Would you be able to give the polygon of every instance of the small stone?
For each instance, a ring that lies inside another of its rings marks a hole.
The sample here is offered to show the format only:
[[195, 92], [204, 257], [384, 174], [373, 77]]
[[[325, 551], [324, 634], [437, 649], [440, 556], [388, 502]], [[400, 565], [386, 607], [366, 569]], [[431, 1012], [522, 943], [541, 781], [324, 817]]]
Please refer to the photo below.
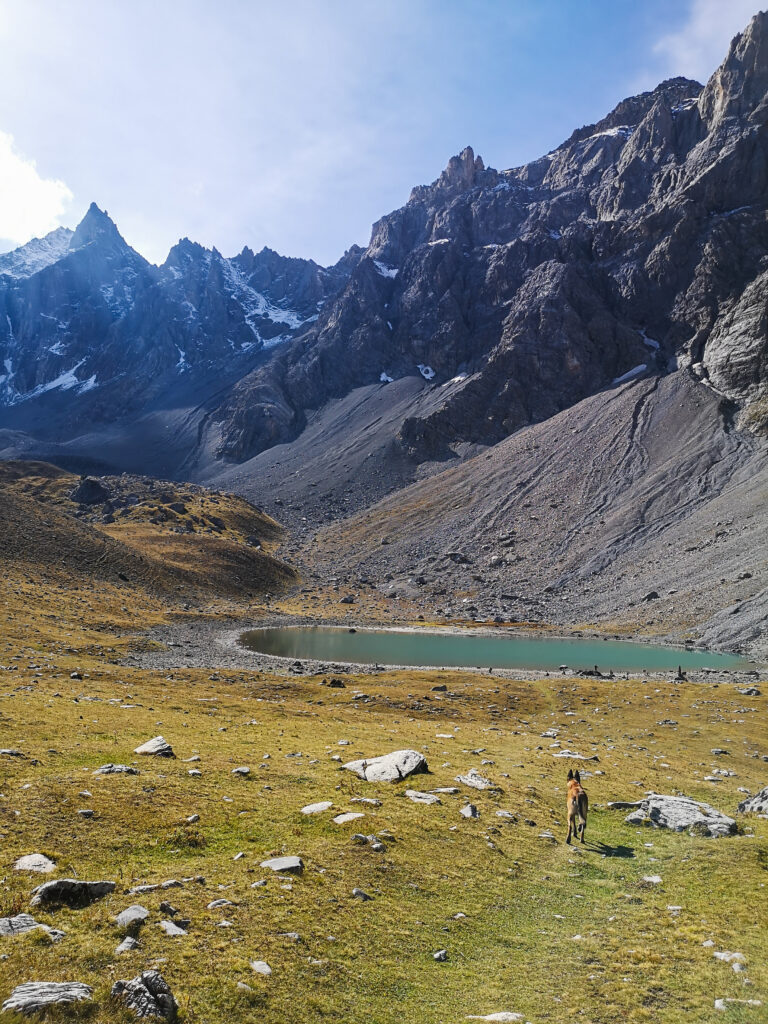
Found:
[[448, 960], [448, 955], [447, 950], [441, 949], [434, 953], [433, 954], [433, 959], [438, 962], [444, 962]]
[[115, 950], [115, 955], [121, 955], [139, 948], [139, 943], [137, 939], [131, 936], [127, 936], [118, 946]]
[[79, 809], [77, 812], [79, 816], [86, 819], [90, 819], [94, 817], [95, 812], [91, 809]]
[[304, 869], [304, 864], [301, 858], [294, 856], [282, 856], [268, 859], [260, 863], [260, 867], [269, 869], [277, 873], [284, 872], [290, 874], [302, 874]]
[[334, 823], [341, 825], [361, 818], [365, 816], [363, 812], [345, 812], [336, 816], [332, 819]]
[[332, 801], [323, 801], [304, 806], [300, 813], [304, 815], [313, 815], [323, 813], [332, 807]]
[[92, 774], [97, 775], [122, 774], [138, 775], [139, 771], [134, 767], [128, 765], [108, 763], [95, 770]]
[[138, 928], [146, 921], [149, 916], [149, 911], [144, 907], [140, 905], [131, 905], [116, 916], [115, 921], [118, 928], [128, 931]]
[[186, 930], [170, 920], [162, 920], [159, 926], [165, 933], [167, 936], [174, 937], [184, 936], [188, 934]]
[[657, 875], [647, 875], [642, 877], [642, 883], [648, 886], [656, 886], [662, 884], [662, 880], [661, 876]]
[[250, 773], [251, 769], [247, 766], [241, 766], [232, 770], [232, 774], [236, 775], [240, 777], [247, 777]]
[[372, 897], [359, 888], [355, 887], [352, 891], [352, 896], [363, 901], [372, 901], [374, 897]]
[[188, 769], [188, 775], [192, 777], [202, 777], [202, 772], [198, 769]]
[[191, 824], [197, 823], [200, 819], [200, 815], [196, 813], [186, 817], [186, 823]]
[[425, 804], [442, 804], [438, 796], [433, 794], [416, 791], [410, 789], [405, 791], [405, 796], [414, 802]]
[[206, 906], [208, 910], [216, 909], [224, 906], [233, 905], [232, 902], [224, 898], [220, 898], [213, 901]]
[[264, 960], [254, 960], [250, 962], [251, 969], [255, 972], [263, 976], [271, 976], [272, 972], [271, 967]]
[[470, 803], [460, 808], [460, 814], [466, 818], [470, 818], [474, 819], [479, 817], [479, 810], [475, 805]]

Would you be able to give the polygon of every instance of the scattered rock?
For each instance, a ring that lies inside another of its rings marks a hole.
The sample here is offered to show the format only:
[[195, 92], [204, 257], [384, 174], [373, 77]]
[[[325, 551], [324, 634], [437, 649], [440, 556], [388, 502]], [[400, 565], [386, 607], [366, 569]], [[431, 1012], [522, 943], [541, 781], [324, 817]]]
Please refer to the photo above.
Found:
[[207, 909], [210, 910], [219, 908], [225, 906], [233, 905], [232, 902], [227, 899], [223, 898], [219, 898], [211, 902], [207, 905]]
[[724, 1011], [728, 1009], [729, 1005], [741, 1005], [751, 1007], [759, 1007], [763, 1004], [760, 1000], [748, 999], [726, 998], [715, 999], [714, 1004], [715, 1009], [719, 1011]]
[[469, 787], [479, 790], [498, 789], [499, 787], [483, 776], [475, 768], [471, 768], [466, 775], [461, 775], [456, 777], [456, 781], [461, 783]]
[[439, 797], [433, 794], [416, 791], [410, 789], [405, 791], [405, 796], [414, 802], [425, 804], [441, 804]]
[[420, 753], [414, 750], [407, 749], [397, 751], [369, 759], [362, 759], [346, 763], [342, 767], [346, 770], [351, 771], [365, 781], [373, 782], [400, 781], [413, 774], [427, 772], [428, 768], [426, 758]]
[[141, 755], [157, 756], [170, 758], [175, 756], [171, 746], [162, 736], [157, 736], [134, 749], [134, 753]]
[[666, 828], [676, 832], [681, 832], [691, 829], [697, 834], [709, 837], [717, 837], [733, 835], [736, 831], [736, 822], [707, 804], [686, 797], [652, 794], [640, 801], [639, 807], [625, 818], [626, 824], [637, 825], [647, 823], [659, 828]]
[[146, 921], [149, 916], [149, 911], [144, 907], [140, 905], [132, 905], [127, 908], [118, 914], [115, 920], [117, 927], [125, 931], [131, 931], [137, 929]]
[[188, 934], [186, 930], [179, 925], [169, 920], [162, 920], [159, 925], [166, 935], [170, 937], [175, 937], [184, 936]]
[[738, 806], [737, 810], [741, 813], [751, 813], [768, 814], [768, 785], [759, 792], [753, 796], [741, 802]]
[[599, 761], [598, 755], [583, 755], [567, 749], [553, 753], [552, 756], [556, 758], [566, 758], [587, 761]]
[[345, 812], [335, 816], [332, 820], [335, 824], [345, 824], [352, 821], [357, 820], [365, 816], [363, 812]]
[[304, 815], [314, 815], [322, 813], [328, 810], [333, 806], [332, 801], [323, 801], [304, 806], [301, 810], [300, 813]]
[[1, 1005], [4, 1012], [15, 1011], [27, 1016], [42, 1012], [53, 1006], [62, 1005], [91, 1000], [93, 992], [91, 987], [79, 982], [27, 982], [16, 987], [9, 998]]
[[470, 803], [460, 808], [460, 814], [466, 818], [474, 819], [479, 817], [479, 809], [473, 804]]
[[264, 976], [271, 976], [272, 970], [270, 966], [263, 960], [252, 960], [250, 964], [253, 971]]
[[355, 887], [352, 891], [352, 895], [353, 897], [362, 901], [372, 901], [374, 897], [372, 897], [359, 888]]
[[265, 860], [259, 865], [263, 868], [269, 869], [276, 873], [280, 873], [295, 874], [299, 875], [303, 873], [304, 867], [304, 863], [300, 857], [292, 856], [283, 856]]
[[661, 876], [657, 875], [647, 875], [642, 877], [642, 883], [646, 886], [650, 887], [657, 886], [662, 884], [662, 880]]
[[250, 773], [251, 769], [247, 766], [241, 766], [232, 770], [232, 774], [242, 777], [247, 777]]
[[477, 1020], [493, 1022], [499, 1022], [499, 1024], [513, 1024], [518, 1021], [524, 1020], [524, 1015], [514, 1012], [502, 1011], [484, 1015], [467, 1015], [466, 1020]]
[[11, 937], [27, 933], [36, 929], [42, 929], [54, 941], [58, 941], [64, 937], [65, 933], [38, 922], [30, 914], [22, 913], [12, 917], [0, 917], [0, 937]]
[[56, 868], [56, 864], [46, 856], [38, 853], [33, 853], [19, 858], [14, 864], [14, 870], [19, 871], [42, 873], [52, 873]]
[[138, 1018], [152, 1017], [174, 1021], [177, 1014], [177, 1005], [172, 992], [160, 973], [154, 970], [147, 970], [129, 981], [119, 980], [114, 983], [111, 992], [112, 998], [121, 1000]]
[[134, 767], [129, 765], [108, 763], [102, 766], [93, 772], [94, 775], [123, 774], [138, 775], [139, 771]]
[[115, 950], [115, 955], [121, 955], [125, 953], [130, 952], [139, 948], [139, 943], [137, 939], [131, 936], [126, 936]]
[[444, 962], [448, 960], [448, 955], [447, 950], [441, 949], [434, 953], [433, 954], [433, 959], [438, 962]]
[[116, 883], [109, 881], [101, 881], [91, 882], [68, 878], [49, 881], [33, 890], [31, 902], [32, 906], [49, 906], [66, 905], [72, 908], [80, 908], [106, 896], [114, 891], [116, 887]]

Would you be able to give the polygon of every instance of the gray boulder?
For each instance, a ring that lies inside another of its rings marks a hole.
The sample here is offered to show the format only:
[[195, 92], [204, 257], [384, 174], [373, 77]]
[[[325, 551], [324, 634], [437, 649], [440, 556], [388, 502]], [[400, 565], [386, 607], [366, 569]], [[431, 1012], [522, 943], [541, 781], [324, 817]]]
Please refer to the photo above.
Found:
[[154, 970], [144, 972], [130, 980], [117, 980], [111, 990], [112, 998], [121, 1000], [138, 1018], [153, 1017], [170, 1021], [175, 1021], [177, 1013], [177, 1005], [171, 990], [159, 972]]
[[126, 936], [120, 944], [115, 948], [115, 955], [121, 955], [127, 952], [133, 951], [139, 948], [139, 943], [137, 939], [132, 936]]
[[93, 772], [94, 775], [123, 774], [138, 775], [139, 771], [134, 767], [128, 765], [108, 763], [102, 766]]
[[144, 907], [140, 905], [132, 905], [127, 908], [118, 914], [115, 920], [117, 927], [126, 931], [132, 931], [139, 928], [149, 917], [149, 911]]
[[735, 834], [737, 826], [735, 820], [727, 816], [705, 803], [696, 801], [687, 797], [652, 794], [640, 801], [639, 807], [626, 817], [626, 823], [636, 825], [647, 823], [659, 828], [664, 828], [677, 832], [690, 831], [708, 837], [721, 837]]
[[31, 902], [31, 906], [53, 906], [64, 905], [74, 908], [83, 907], [113, 892], [116, 887], [116, 883], [109, 881], [99, 881], [93, 882], [67, 878], [53, 880], [45, 883], [33, 890]]
[[144, 755], [166, 757], [176, 757], [170, 744], [161, 736], [157, 736], [134, 749], [135, 754]]
[[263, 868], [269, 869], [276, 873], [298, 874], [302, 874], [304, 869], [304, 865], [301, 857], [291, 856], [284, 856], [265, 860], [259, 865]]
[[738, 805], [738, 812], [743, 813], [749, 813], [768, 814], [768, 785], [759, 792], [753, 796], [746, 799]]
[[456, 781], [461, 783], [466, 786], [479, 790], [498, 789], [499, 787], [483, 776], [475, 768], [471, 768], [466, 775], [461, 775], [456, 777]]
[[411, 775], [428, 771], [428, 765], [424, 755], [414, 750], [406, 749], [368, 759], [362, 759], [346, 763], [341, 767], [356, 774], [359, 778], [369, 782], [396, 782], [404, 779]]
[[70, 494], [70, 500], [79, 504], [101, 504], [111, 499], [111, 492], [100, 479], [87, 476], [82, 478], [76, 487]]
[[42, 1012], [53, 1006], [91, 1000], [93, 991], [89, 986], [78, 982], [29, 982], [17, 986], [2, 1005], [2, 1012], [14, 1011], [29, 1016]]
[[27, 933], [36, 929], [40, 929], [47, 933], [53, 941], [58, 941], [64, 937], [65, 933], [38, 922], [30, 914], [22, 913], [12, 917], [0, 918], [0, 937], [11, 937]]
[[441, 804], [441, 801], [438, 796], [430, 793], [426, 793], [409, 789], [405, 791], [405, 796], [414, 802], [424, 804]]

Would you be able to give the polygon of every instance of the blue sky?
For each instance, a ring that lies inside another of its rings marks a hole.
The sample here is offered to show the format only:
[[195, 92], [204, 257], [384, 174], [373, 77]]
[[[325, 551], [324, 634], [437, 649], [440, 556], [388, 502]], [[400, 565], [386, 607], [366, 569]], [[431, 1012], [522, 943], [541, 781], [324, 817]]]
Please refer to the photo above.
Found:
[[761, 6], [751, 0], [313, 0], [15, 0], [0, 0], [0, 251], [63, 224], [74, 227], [92, 199], [108, 210], [129, 242], [151, 260], [162, 263], [171, 245], [184, 235], [232, 256], [246, 244], [333, 263], [352, 242], [367, 243], [372, 221], [406, 201], [411, 187], [435, 179], [451, 156], [469, 143], [492, 167], [512, 167], [549, 151], [582, 124], [597, 120], [621, 99], [678, 73], [705, 80], [724, 56], [730, 39]]

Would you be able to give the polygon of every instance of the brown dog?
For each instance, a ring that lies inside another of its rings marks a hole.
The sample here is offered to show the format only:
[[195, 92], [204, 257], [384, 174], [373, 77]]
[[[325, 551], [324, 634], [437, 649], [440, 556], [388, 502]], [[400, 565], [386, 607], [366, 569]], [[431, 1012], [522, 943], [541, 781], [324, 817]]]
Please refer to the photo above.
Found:
[[588, 797], [586, 791], [582, 788], [579, 771], [570, 769], [568, 773], [567, 798], [568, 831], [566, 843], [570, 844], [572, 834], [580, 839], [583, 844], [587, 821], [588, 805]]

